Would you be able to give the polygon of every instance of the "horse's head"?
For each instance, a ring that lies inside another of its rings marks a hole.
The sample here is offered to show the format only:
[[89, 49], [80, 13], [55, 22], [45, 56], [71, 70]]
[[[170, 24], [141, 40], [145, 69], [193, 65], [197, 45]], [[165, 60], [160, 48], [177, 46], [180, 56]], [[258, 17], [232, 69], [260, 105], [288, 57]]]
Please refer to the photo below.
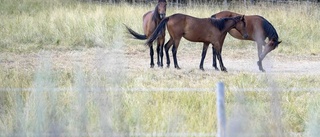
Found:
[[166, 4], [167, 6], [166, 0], [159, 0], [158, 3], [157, 7], [157, 11], [160, 17], [160, 19], [163, 19], [166, 15]]
[[267, 46], [273, 47], [274, 50], [282, 41], [278, 41], [278, 39], [272, 39], [268, 41], [270, 42], [267, 43]]
[[244, 17], [246, 16], [244, 15], [240, 16], [238, 16], [234, 17], [235, 21], [236, 22], [235, 27], [241, 34], [245, 39], [248, 38], [248, 34], [246, 28], [246, 22]]

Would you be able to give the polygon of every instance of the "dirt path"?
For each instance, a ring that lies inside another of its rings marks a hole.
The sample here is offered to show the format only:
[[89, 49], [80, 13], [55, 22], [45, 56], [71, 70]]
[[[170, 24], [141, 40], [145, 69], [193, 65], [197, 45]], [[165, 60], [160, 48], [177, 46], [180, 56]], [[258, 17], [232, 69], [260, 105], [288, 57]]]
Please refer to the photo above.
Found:
[[[267, 73], [308, 73], [320, 75], [320, 56], [311, 55], [309, 56], [292, 56], [278, 55], [272, 52], [266, 56], [266, 57], [263, 61], [263, 66]], [[256, 51], [252, 50], [253, 51], [237, 51], [235, 52], [231, 50], [231, 54], [226, 54], [230, 51], [224, 51], [223, 56], [223, 61], [225, 66], [230, 73], [237, 72], [245, 72], [260, 73], [257, 64], [258, 59]], [[179, 65], [182, 69], [182, 70], [197, 69], [199, 68], [200, 60], [200, 53], [201, 53], [200, 49], [195, 51], [191, 51], [191, 53], [178, 53], [178, 57]], [[133, 68], [145, 67], [149, 67], [150, 58], [147, 50], [146, 53], [140, 52], [141, 53], [132, 54], [128, 55], [129, 62], [132, 62], [130, 67]], [[212, 65], [212, 55], [209, 49], [204, 63], [204, 67], [206, 71], [215, 71]], [[173, 59], [170, 53], [171, 67], [168, 69], [173, 69]], [[164, 56], [164, 66], [166, 66], [166, 59]], [[248, 55], [247, 53], [254, 53]], [[189, 50], [184, 52], [190, 52]]]
[[[25, 53], [21, 54], [9, 53], [0, 53], [0, 66], [7, 69], [20, 68], [26, 70], [35, 70], [39, 66], [39, 62], [44, 61], [51, 61], [54, 68], [59, 69], [73, 69], [75, 65], [80, 65], [89, 70], [105, 67], [107, 69], [111, 66], [115, 66], [124, 68], [128, 71], [134, 70], [149, 69], [150, 64], [149, 50], [144, 47], [140, 47], [134, 50], [130, 49], [126, 50], [113, 50], [100, 48], [96, 48], [74, 51], [42, 51], [35, 53]], [[313, 55], [307, 56], [290, 56], [278, 55], [274, 53], [270, 53], [263, 62], [263, 65], [267, 73], [291, 73], [295, 74], [299, 73], [303, 74], [304, 73], [319, 75], [320, 73], [320, 56]], [[246, 72], [259, 73], [258, 67], [256, 63], [257, 59], [255, 51], [250, 51], [255, 53], [249, 55], [245, 54], [249, 51], [236, 51], [236, 52], [226, 50], [223, 54], [223, 59], [224, 63], [227, 68], [229, 73]], [[200, 49], [195, 51], [182, 51], [178, 53], [178, 58], [179, 64], [182, 69], [181, 71], [188, 71], [192, 69], [199, 69], [200, 55]], [[209, 50], [205, 61], [204, 68], [208, 71], [215, 71], [212, 66], [212, 58], [211, 51]], [[171, 64], [171, 68], [162, 68], [165, 69], [174, 69], [171, 55], [170, 54]], [[164, 66], [166, 66], [166, 61], [164, 56]]]

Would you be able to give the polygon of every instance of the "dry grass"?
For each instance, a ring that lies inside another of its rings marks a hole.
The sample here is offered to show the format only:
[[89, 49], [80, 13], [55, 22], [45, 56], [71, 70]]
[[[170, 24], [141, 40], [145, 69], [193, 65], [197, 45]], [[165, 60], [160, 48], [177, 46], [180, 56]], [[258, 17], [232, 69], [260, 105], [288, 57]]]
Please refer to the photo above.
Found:
[[[268, 73], [261, 73], [251, 70], [248, 66], [240, 64], [241, 70], [231, 63], [227, 65], [232, 72], [226, 73], [216, 72], [208, 65], [204, 67], [208, 70], [204, 72], [197, 69], [198, 60], [200, 56], [201, 44], [191, 43], [183, 40], [179, 52], [179, 60], [183, 66], [182, 70], [154, 68], [149, 70], [149, 60], [148, 49], [142, 45], [145, 42], [132, 39], [126, 34], [122, 23], [127, 24], [135, 30], [142, 33], [141, 16], [147, 11], [153, 9], [153, 5], [130, 5], [126, 4], [116, 5], [105, 5], [71, 2], [66, 4], [61, 1], [44, 2], [29, 0], [20, 4], [8, 1], [3, 1], [6, 6], [17, 6], [20, 12], [1, 8], [1, 22], [2, 30], [0, 44], [1, 55], [0, 76], [0, 136], [113, 136], [118, 135], [125, 136], [136, 133], [150, 133], [149, 135], [160, 133], [197, 133], [210, 134], [216, 132], [215, 94], [214, 89], [217, 82], [222, 81], [226, 83], [226, 99], [228, 126], [229, 133], [241, 133], [248, 136], [316, 136], [320, 118], [316, 115], [319, 109], [319, 95], [314, 89], [318, 91], [319, 75], [318, 71], [308, 70], [285, 69]], [[284, 5], [272, 5], [275, 9], [270, 11], [270, 5], [259, 5], [253, 6], [231, 6], [227, 8], [246, 14], [259, 14], [267, 18], [275, 26], [283, 43], [271, 54], [277, 61], [289, 65], [288, 68], [300, 65], [295, 59], [316, 64], [319, 53], [318, 42], [319, 13], [317, 5], [294, 4]], [[226, 61], [253, 62], [250, 66], [255, 66], [256, 54], [255, 46], [251, 43], [228, 38], [223, 51]], [[188, 7], [168, 7], [167, 15], [179, 12], [199, 17], [207, 17], [225, 8], [218, 5], [196, 5]], [[194, 90], [209, 90], [200, 92], [193, 91], [185, 92], [186, 88], [190, 88]], [[271, 65], [278, 69], [278, 64], [271, 59]], [[290, 60], [296, 64], [290, 66]], [[246, 92], [236, 90], [247, 89]], [[264, 88], [267, 91], [257, 91]], [[19, 88], [26, 89], [20, 92]], [[244, 57], [247, 52], [251, 54]], [[294, 88], [301, 89], [296, 92]], [[153, 92], [148, 90], [157, 90]]]

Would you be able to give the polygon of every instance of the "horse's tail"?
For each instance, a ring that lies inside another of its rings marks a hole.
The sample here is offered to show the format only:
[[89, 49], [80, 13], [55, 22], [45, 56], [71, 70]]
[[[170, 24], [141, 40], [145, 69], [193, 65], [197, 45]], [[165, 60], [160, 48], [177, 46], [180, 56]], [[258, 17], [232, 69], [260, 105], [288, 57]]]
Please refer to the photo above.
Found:
[[147, 36], [145, 35], [140, 34], [136, 32], [130, 28], [126, 25], [124, 24], [129, 33], [135, 37], [136, 39], [145, 40], [147, 39]]
[[162, 20], [154, 31], [149, 38], [146, 43], [146, 45], [148, 45], [152, 44], [154, 40], [158, 38], [159, 34], [161, 34], [164, 30], [166, 28], [164, 28], [169, 20], [169, 17], [167, 17]]

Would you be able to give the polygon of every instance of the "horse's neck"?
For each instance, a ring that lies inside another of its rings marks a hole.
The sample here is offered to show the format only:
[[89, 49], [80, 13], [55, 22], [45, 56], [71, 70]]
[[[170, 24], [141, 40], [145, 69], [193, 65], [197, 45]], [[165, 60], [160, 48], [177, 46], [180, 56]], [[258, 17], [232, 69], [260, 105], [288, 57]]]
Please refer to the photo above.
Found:
[[157, 22], [157, 23], [161, 21], [160, 18], [160, 16], [158, 12], [158, 5], [157, 5], [154, 10], [153, 12], [152, 19], [153, 21]]
[[226, 23], [224, 29], [220, 32], [225, 33], [229, 32], [233, 27], [234, 29], [234, 27], [236, 23], [236, 21], [232, 19], [228, 19], [225, 23]]

